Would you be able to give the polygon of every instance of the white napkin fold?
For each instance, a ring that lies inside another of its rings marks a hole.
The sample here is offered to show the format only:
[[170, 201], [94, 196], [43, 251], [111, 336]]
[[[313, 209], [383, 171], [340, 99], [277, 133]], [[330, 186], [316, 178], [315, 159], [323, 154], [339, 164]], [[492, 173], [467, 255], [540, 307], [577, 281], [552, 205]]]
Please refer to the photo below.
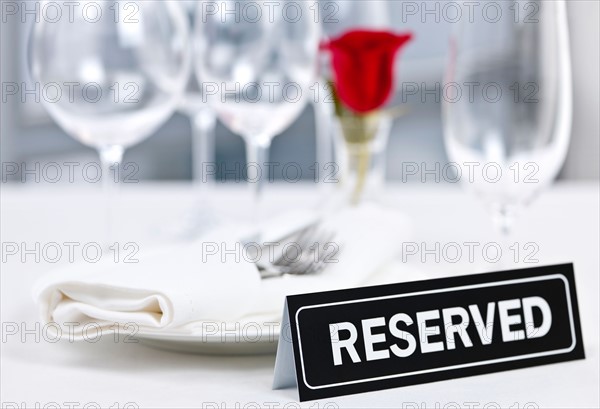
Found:
[[[208, 241], [231, 250], [243, 235], [243, 228], [227, 226], [216, 230], [199, 240], [183, 245], [165, 247], [133, 264], [115, 263], [110, 260], [102, 260], [96, 264], [78, 264], [48, 273], [35, 284], [33, 294], [45, 322], [54, 322], [70, 331], [64, 333], [81, 340], [86, 324], [92, 324], [103, 331], [108, 331], [116, 325], [135, 324], [141, 332], [191, 333], [203, 322], [220, 322], [247, 321], [257, 318], [276, 321], [280, 318], [284, 299], [286, 295], [346, 288], [367, 284], [376, 272], [399, 254], [401, 243], [409, 238], [409, 223], [404, 216], [396, 211], [371, 204], [345, 209], [327, 219], [327, 226], [337, 233], [332, 241], [340, 245], [337, 263], [330, 263], [319, 275], [287, 276], [262, 280], [255, 265], [241, 257], [230, 255], [222, 262], [220, 253], [215, 255], [202, 254]], [[306, 223], [307, 218], [286, 216], [273, 221], [260, 241], [271, 241], [269, 234], [280, 234], [286, 221]]]

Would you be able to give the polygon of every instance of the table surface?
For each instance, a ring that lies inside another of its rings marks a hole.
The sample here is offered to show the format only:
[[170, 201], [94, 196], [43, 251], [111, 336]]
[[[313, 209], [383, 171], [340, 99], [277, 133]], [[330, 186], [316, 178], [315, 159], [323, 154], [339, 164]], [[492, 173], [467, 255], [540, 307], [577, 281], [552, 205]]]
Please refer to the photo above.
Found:
[[[2, 259], [1, 292], [2, 343], [1, 347], [1, 407], [31, 407], [49, 405], [53, 402], [70, 407], [171, 407], [298, 407], [296, 393], [293, 389], [271, 391], [275, 356], [232, 357], [191, 355], [154, 349], [140, 344], [116, 342], [110, 337], [103, 337], [97, 342], [71, 343], [67, 341], [52, 343], [39, 336], [39, 319], [30, 295], [32, 282], [46, 271], [68, 261], [64, 256], [54, 265], [43, 258], [37, 263], [31, 256], [23, 262], [18, 255]], [[511, 242], [519, 242], [519, 260], [523, 267], [574, 261], [586, 356], [585, 360], [556, 364], [304, 403], [302, 407], [403, 407], [410, 408], [433, 407], [599, 407], [599, 290], [600, 206], [598, 182], [590, 183], [560, 183], [542, 194], [519, 218]], [[1, 193], [1, 234], [3, 243], [12, 242], [32, 247], [36, 244], [96, 241], [103, 224], [102, 199], [97, 188], [76, 186], [21, 186], [3, 185]], [[183, 227], [210, 219], [215, 208], [228, 217], [244, 216], [239, 196], [243, 196], [242, 186], [198, 190], [182, 184], [140, 184], [123, 188], [117, 204], [118, 239], [139, 243], [141, 253], [156, 243], [178, 240], [188, 231]], [[405, 213], [413, 223], [415, 242], [431, 247], [436, 243], [497, 242], [488, 214], [476, 199], [455, 186], [427, 186], [393, 185], [387, 189], [385, 201]], [[486, 260], [476, 251], [473, 264], [463, 257], [457, 263], [429, 258], [424, 262], [418, 255], [404, 260], [404, 264], [431, 278], [501, 269], [499, 265]], [[315, 185], [269, 186], [266, 201], [273, 211], [315, 205], [323, 195]], [[525, 256], [536, 249], [535, 264], [525, 264]], [[18, 333], [12, 336], [5, 329], [13, 326], [18, 325]]]

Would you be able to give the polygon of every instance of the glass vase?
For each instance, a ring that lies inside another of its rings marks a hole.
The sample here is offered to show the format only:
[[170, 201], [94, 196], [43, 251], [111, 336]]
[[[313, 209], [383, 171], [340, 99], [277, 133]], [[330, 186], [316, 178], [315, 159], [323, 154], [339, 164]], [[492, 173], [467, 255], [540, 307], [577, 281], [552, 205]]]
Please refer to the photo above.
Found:
[[386, 150], [393, 120], [388, 116], [380, 113], [372, 113], [367, 115], [336, 116], [335, 121], [334, 141], [336, 162], [339, 167], [338, 177], [339, 187], [339, 197], [343, 203], [355, 206], [366, 201], [378, 201], [384, 188], [386, 164]]

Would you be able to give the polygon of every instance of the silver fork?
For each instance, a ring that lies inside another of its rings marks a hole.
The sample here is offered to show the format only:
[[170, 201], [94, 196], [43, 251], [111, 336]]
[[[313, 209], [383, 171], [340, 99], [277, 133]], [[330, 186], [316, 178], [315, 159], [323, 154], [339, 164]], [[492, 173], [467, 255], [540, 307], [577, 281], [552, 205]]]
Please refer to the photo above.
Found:
[[[314, 223], [285, 238], [286, 240], [282, 242], [278, 242], [277, 245], [282, 247], [289, 243], [295, 243], [296, 252], [281, 251], [279, 255], [272, 260], [264, 260], [264, 254], [271, 254], [270, 249], [273, 245], [266, 245], [261, 248], [263, 256], [256, 264], [263, 279], [283, 276], [284, 275], [298, 275], [315, 274], [321, 272], [328, 265], [327, 260], [334, 255], [330, 252], [326, 252], [323, 247], [327, 243], [331, 243], [335, 236], [334, 232], [324, 228], [318, 223]], [[334, 247], [339, 253], [339, 246]]]

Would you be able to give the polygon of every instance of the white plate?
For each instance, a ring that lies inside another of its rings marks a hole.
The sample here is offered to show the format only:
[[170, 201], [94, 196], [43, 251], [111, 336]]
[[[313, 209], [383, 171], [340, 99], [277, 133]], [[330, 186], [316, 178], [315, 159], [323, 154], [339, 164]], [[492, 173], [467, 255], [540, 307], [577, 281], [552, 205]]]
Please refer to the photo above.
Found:
[[221, 332], [206, 334], [199, 333], [193, 334], [169, 333], [137, 333], [133, 338], [148, 346], [179, 352], [218, 355], [247, 355], [272, 354], [276, 353], [279, 336], [279, 327], [271, 327], [253, 328], [249, 330], [230, 330]]

